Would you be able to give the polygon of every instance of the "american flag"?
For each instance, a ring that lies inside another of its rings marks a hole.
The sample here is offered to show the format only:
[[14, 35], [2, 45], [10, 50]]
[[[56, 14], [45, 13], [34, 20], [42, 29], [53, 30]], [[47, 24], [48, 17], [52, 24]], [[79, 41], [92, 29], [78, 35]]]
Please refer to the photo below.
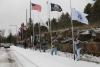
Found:
[[41, 12], [41, 5], [36, 4], [32, 3], [32, 10], [38, 10], [36, 11]]

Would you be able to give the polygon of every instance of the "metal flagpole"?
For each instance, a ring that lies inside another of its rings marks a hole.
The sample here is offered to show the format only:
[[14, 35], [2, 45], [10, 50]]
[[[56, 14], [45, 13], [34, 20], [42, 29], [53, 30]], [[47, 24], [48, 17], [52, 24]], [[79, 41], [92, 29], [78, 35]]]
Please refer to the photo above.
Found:
[[39, 40], [40, 50], [41, 52], [41, 44], [40, 42], [41, 38], [41, 34], [40, 36], [41, 32], [40, 27], [40, 22], [39, 24]]
[[34, 24], [31, 17], [31, 13], [32, 7], [31, 0], [30, 1], [30, 17], [29, 22], [32, 23], [33, 23], [33, 31], [32, 42], [34, 48]]
[[31, 9], [32, 11], [31, 6], [31, 0], [30, 1], [30, 22], [32, 22], [31, 15]]
[[50, 42], [52, 48], [52, 34], [51, 27], [50, 16], [51, 6], [50, 8], [50, 3], [48, 1], [47, 5], [48, 3], [48, 6], [49, 10], [48, 8], [49, 12], [48, 10], [49, 14], [48, 12], [49, 16], [48, 20], [49, 22], [49, 28], [50, 36], [51, 44]]
[[41, 34], [40, 26], [40, 22], [41, 21], [42, 22], [40, 17], [39, 18], [39, 14], [38, 13], [38, 17], [40, 20], [40, 21], [37, 22], [39, 22], [39, 40], [40, 50], [41, 52], [41, 46], [40, 41], [41, 37], [40, 33]]
[[26, 10], [26, 25], [27, 23], [27, 8]]
[[[32, 37], [33, 47], [34, 45], [34, 38], [35, 40], [34, 36], [35, 38], [34, 27], [34, 22], [33, 25], [33, 39]], [[33, 19], [34, 21], [34, 18]]]
[[72, 31], [71, 29], [72, 33], [72, 37], [73, 45], [73, 49], [74, 59], [75, 61], [75, 49], [74, 38], [74, 30], [72, 18], [72, 7], [71, 0], [70, 1], [70, 9], [71, 17], [71, 21]]

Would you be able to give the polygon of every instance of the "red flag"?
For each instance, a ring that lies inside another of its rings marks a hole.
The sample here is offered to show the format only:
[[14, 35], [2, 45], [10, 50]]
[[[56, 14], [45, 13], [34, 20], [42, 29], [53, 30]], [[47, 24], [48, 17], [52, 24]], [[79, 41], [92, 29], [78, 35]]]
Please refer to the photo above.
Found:
[[36, 4], [32, 3], [32, 10], [38, 10], [36, 11], [41, 12], [41, 5]]

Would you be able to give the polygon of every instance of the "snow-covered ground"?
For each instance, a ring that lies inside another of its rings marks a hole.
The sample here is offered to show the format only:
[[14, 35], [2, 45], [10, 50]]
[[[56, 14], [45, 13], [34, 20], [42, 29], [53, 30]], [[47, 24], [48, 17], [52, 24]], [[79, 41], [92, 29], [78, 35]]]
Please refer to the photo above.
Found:
[[13, 53], [16, 57], [16, 61], [18, 61], [19, 65], [19, 67], [100, 67], [100, 64], [93, 63], [93, 62], [79, 61], [75, 61], [71, 58], [71, 54], [67, 54], [69, 55], [60, 52], [59, 55], [53, 55], [53, 56], [48, 52], [44, 53], [44, 52], [35, 51], [30, 49], [24, 49], [19, 47], [13, 46], [11, 46], [11, 51], [12, 49]]
[[12, 53], [10, 52], [13, 52], [8, 49], [4, 49], [3, 47], [1, 48], [0, 46], [0, 67], [18, 67], [14, 59], [14, 57]]
[[[95, 63], [100, 64], [100, 57], [97, 57], [92, 55], [84, 54], [85, 55], [81, 55], [81, 59], [82, 61], [91, 62]], [[66, 52], [62, 52], [58, 51], [58, 55], [61, 56], [73, 59], [73, 54], [71, 53]], [[50, 52], [49, 50], [48, 52]]]
[[8, 58], [8, 56], [5, 52], [5, 50], [1, 48], [0, 51], [0, 67], [5, 67], [10, 66], [10, 64], [7, 58]]

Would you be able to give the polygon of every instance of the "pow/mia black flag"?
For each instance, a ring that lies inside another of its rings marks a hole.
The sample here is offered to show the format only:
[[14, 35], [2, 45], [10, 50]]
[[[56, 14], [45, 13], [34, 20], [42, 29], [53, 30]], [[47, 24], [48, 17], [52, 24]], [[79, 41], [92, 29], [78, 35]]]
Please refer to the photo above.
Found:
[[60, 5], [51, 3], [51, 11], [56, 11], [61, 12], [62, 10], [61, 6]]

